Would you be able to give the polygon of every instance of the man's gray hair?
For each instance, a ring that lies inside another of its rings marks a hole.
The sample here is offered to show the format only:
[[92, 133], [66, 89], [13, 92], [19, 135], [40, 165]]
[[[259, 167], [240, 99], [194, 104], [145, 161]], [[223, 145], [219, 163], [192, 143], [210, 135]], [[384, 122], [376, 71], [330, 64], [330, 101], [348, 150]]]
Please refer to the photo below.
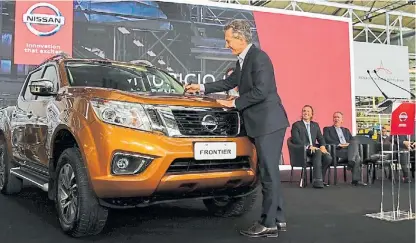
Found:
[[224, 27], [224, 31], [227, 31], [228, 29], [232, 29], [233, 36], [236, 38], [241, 39], [245, 39], [248, 44], [252, 43], [252, 35], [251, 26], [248, 20], [236, 19], [234, 20], [233, 20], [225, 26]]

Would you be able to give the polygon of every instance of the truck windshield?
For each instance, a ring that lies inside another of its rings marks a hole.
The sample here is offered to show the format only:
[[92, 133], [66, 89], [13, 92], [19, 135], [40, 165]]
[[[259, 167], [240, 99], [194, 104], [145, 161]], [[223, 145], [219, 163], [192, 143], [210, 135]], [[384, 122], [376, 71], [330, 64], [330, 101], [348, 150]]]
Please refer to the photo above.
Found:
[[131, 92], [146, 92], [182, 94], [184, 93], [184, 87], [171, 76], [155, 68], [128, 64], [101, 63], [87, 62], [66, 62], [66, 70], [68, 77], [71, 86], [98, 87], [103, 88], [108, 88]]

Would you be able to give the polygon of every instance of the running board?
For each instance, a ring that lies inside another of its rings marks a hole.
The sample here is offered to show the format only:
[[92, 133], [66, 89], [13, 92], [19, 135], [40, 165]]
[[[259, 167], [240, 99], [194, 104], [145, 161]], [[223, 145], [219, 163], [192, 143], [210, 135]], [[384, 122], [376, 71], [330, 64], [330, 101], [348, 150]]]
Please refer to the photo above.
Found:
[[43, 191], [48, 192], [48, 182], [46, 178], [42, 178], [42, 176], [31, 173], [26, 170], [24, 170], [19, 167], [15, 168], [13, 168], [10, 170], [10, 174], [27, 181], [32, 184], [38, 187], [43, 190]]

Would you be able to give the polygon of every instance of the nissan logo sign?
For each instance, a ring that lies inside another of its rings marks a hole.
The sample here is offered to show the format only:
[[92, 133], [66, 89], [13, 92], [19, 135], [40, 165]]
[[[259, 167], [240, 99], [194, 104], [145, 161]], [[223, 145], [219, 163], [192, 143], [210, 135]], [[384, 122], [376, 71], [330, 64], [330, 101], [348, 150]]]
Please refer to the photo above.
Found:
[[[51, 36], [57, 33], [65, 23], [65, 18], [57, 7], [49, 3], [37, 3], [30, 7], [27, 11], [23, 16], [23, 21], [26, 25], [30, 32], [31, 32], [35, 35], [40, 36]], [[42, 10], [48, 13], [36, 13], [37, 10]], [[41, 26], [48, 27], [46, 28], [38, 28]]]
[[402, 122], [406, 121], [408, 117], [407, 113], [405, 112], [403, 112], [399, 114], [399, 120]]
[[201, 123], [202, 126], [206, 129], [210, 131], [212, 131], [216, 130], [218, 126], [218, 122], [216, 118], [214, 116], [210, 115], [205, 115], [202, 120]]

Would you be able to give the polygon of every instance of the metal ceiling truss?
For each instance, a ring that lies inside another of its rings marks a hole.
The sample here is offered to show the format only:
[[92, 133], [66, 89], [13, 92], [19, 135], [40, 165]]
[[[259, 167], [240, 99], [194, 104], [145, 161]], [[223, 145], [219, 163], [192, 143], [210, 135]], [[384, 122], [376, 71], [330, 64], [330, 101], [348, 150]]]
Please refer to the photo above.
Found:
[[[189, 71], [185, 64], [170, 50], [171, 45], [179, 39], [181, 33], [175, 33], [171, 31], [136, 30], [126, 28], [129, 33], [125, 34], [121, 33], [115, 27], [115, 53], [114, 60], [131, 61], [135, 60], [127, 60], [129, 52], [135, 51], [137, 49], [139, 56], [137, 60], [148, 60], [154, 65], [170, 71], [172, 65], [178, 69], [182, 69], [187, 74]], [[133, 43], [137, 42], [139, 40], [140, 45], [135, 44], [133, 49], [125, 48], [126, 42]], [[144, 41], [143, 35], [146, 35], [148, 40]], [[154, 38], [153, 42], [148, 38]], [[143, 36], [140, 38], [137, 36]]]
[[237, 18], [249, 20], [253, 28], [255, 27], [253, 20], [253, 14], [249, 11], [230, 9], [226, 9], [218, 7], [211, 7], [200, 5], [192, 5], [191, 10], [191, 22], [199, 24], [214, 24], [224, 26], [230, 21]]
[[[362, 27], [362, 30], [358, 31], [354, 31], [354, 41], [363, 41], [362, 37], [365, 37], [365, 42], [377, 43], [384, 44], [388, 44], [403, 45], [403, 32], [412, 31], [412, 29], [408, 28], [404, 28], [402, 25], [402, 16], [394, 16], [386, 15], [386, 24], [383, 26], [364, 23], [365, 19], [361, 19], [355, 12], [349, 9], [346, 15], [352, 19], [356, 19], [358, 22], [354, 26]], [[397, 36], [397, 37], [393, 39], [399, 41], [396, 43], [391, 43], [392, 39], [391, 38]], [[390, 18], [393, 17], [392, 21], [390, 24]], [[355, 27], [354, 30], [358, 30]]]
[[270, 0], [250, 0], [250, 5], [257, 6], [262, 6], [266, 5], [272, 1]]
[[[348, 4], [340, 2], [329, 1], [313, 0], [292, 0], [294, 1], [290, 1], [290, 6], [292, 6], [292, 4], [306, 4], [320, 6], [332, 7], [340, 9], [351, 9], [355, 11], [369, 12], [378, 13], [384, 13], [388, 12], [388, 14], [393, 15], [414, 18], [416, 17], [416, 14], [398, 11], [395, 10], [391, 11], [385, 9], [363, 6]], [[212, 0], [210, 1], [217, 2], [227, 3], [240, 4], [245, 4], [246, 1], [236, 0]], [[263, 1], [268, 3], [262, 5], [265, 6], [270, 2], [273, 2], [271, 1]], [[353, 1], [347, 1], [351, 3]], [[307, 10], [310, 11], [311, 9]], [[250, 4], [253, 5], [255, 4]]]
[[[152, 34], [162, 46], [163, 48], [161, 52], [160, 53], [167, 51], [170, 55], [170, 57], [171, 57], [176, 60], [177, 64], [179, 64], [183, 69], [185, 73], [188, 73], [189, 71], [185, 64], [180, 61], [180, 58], [179, 58], [171, 51], [169, 47], [179, 36], [179, 34], [178, 34], [170, 41], [168, 42], [171, 42], [167, 45], [163, 39], [163, 35], [162, 37], [158, 37], [158, 35], [153, 31], [151, 31]], [[156, 58], [152, 59], [155, 60]]]
[[233, 9], [227, 9], [216, 7], [211, 7], [199, 5], [192, 5], [191, 10], [191, 19], [193, 23], [198, 24], [208, 24], [206, 25], [212, 24], [217, 25], [224, 26], [230, 21], [234, 19], [239, 19], [237, 18], [249, 20], [253, 28], [255, 28], [255, 25], [253, 21], [253, 14], [249, 11], [240, 11]]
[[[222, 35], [221, 37], [215, 36], [210, 36], [209, 28], [214, 26], [221, 29], [229, 22], [234, 19], [245, 19], [249, 21], [252, 26], [252, 30], [256, 31], [253, 14], [249, 11], [241, 11], [233, 9], [226, 9], [218, 7], [211, 7], [199, 5], [192, 5], [190, 8], [190, 16], [195, 35], [190, 39], [194, 45], [191, 49], [191, 53], [195, 54], [195, 58], [200, 60], [201, 64], [201, 73], [205, 74], [208, 64], [210, 70], [216, 70], [210, 74], [212, 74], [218, 79], [222, 78], [224, 73], [236, 60], [236, 59], [229, 50], [225, 48], [225, 42]], [[258, 42], [256, 33], [255, 36], [253, 43]]]

